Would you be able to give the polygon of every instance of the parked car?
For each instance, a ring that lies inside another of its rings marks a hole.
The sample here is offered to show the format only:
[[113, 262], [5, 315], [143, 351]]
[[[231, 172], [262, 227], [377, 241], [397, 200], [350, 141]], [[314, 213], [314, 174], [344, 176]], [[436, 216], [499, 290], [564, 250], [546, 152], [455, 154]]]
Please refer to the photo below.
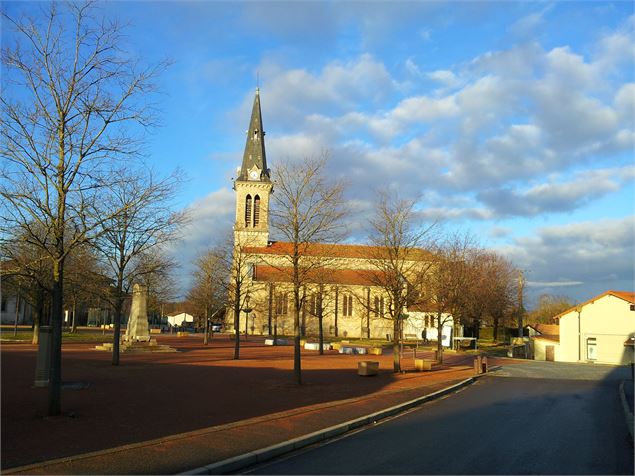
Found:
[[211, 331], [214, 332], [221, 332], [222, 326], [222, 324], [220, 323], [212, 323], [211, 326]]

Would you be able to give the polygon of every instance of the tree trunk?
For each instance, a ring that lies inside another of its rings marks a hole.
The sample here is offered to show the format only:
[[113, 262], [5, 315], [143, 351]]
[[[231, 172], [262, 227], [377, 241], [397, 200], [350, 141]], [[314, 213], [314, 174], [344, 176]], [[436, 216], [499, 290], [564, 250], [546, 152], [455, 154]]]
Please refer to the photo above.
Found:
[[123, 310], [123, 304], [122, 289], [119, 293], [115, 307], [114, 326], [113, 341], [112, 366], [119, 366], [120, 348], [120, 338], [121, 322]]
[[393, 322], [393, 371], [396, 373], [401, 371], [400, 346], [400, 338], [399, 340], [400, 332], [400, 316], [396, 316]]
[[316, 303], [317, 307], [318, 326], [319, 336], [319, 354], [322, 355], [324, 354], [324, 346], [323, 323], [324, 312], [323, 307], [323, 301], [324, 289], [323, 285], [320, 285]]
[[493, 320], [493, 339], [494, 343], [496, 343], [498, 339], [498, 333], [499, 321], [498, 317], [494, 317]]
[[443, 345], [442, 341], [443, 335], [443, 325], [442, 320], [441, 313], [437, 313], [437, 359], [439, 363], [443, 363]]
[[338, 322], [339, 292], [339, 288], [335, 286], [335, 299], [334, 320], [334, 333], [335, 337], [338, 337]]
[[[272, 334], [272, 317], [273, 295], [273, 286], [270, 282], [269, 287], [269, 292], [268, 313], [268, 335], [271, 336]], [[275, 341], [274, 344], [275, 346]]]
[[206, 303], [205, 308], [205, 314], [204, 312], [205, 317], [204, 336], [204, 345], [208, 345], [209, 324], [210, 319], [209, 314], [208, 306]]
[[240, 318], [240, 294], [241, 293], [237, 292], [235, 297], [234, 310], [234, 321], [235, 341], [234, 354], [233, 359], [238, 361], [240, 352], [239, 332]]
[[18, 290], [16, 298], [15, 316], [14, 331], [14, 337], [18, 336], [17, 335], [18, 323], [19, 319], [20, 305], [21, 296], [20, 295], [20, 291]]
[[72, 315], [71, 333], [75, 333], [76, 331], [76, 300], [73, 300], [73, 305], [72, 309], [73, 317]]
[[39, 328], [42, 321], [42, 317], [44, 312], [44, 291], [41, 289], [39, 289], [36, 296], [35, 315], [34, 320], [32, 342], [33, 345], [39, 345]]
[[56, 416], [61, 414], [61, 368], [62, 334], [63, 296], [63, 285], [64, 257], [53, 261], [53, 288], [51, 322], [51, 343], [50, 350], [51, 354], [50, 358], [48, 404], [48, 416]]
[[301, 385], [302, 381], [301, 376], [301, 351], [300, 340], [301, 336], [300, 321], [300, 306], [299, 289], [294, 289], [294, 377], [296, 384]]

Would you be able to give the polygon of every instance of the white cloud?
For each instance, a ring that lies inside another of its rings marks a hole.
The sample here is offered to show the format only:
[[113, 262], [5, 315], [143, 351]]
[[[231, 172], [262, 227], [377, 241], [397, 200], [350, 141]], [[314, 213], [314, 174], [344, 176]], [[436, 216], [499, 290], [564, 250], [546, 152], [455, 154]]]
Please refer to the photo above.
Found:
[[548, 282], [530, 281], [526, 281], [526, 285], [530, 287], [561, 287], [578, 286], [584, 283], [581, 281], [556, 281]]
[[426, 76], [429, 78], [440, 83], [444, 86], [448, 88], [452, 88], [458, 86], [460, 82], [459, 78], [452, 71], [448, 70], [438, 70], [427, 73]]
[[[530, 216], [575, 210], [623, 188], [626, 182], [619, 176], [633, 173], [627, 166], [629, 153], [635, 146], [635, 85], [630, 74], [603, 71], [603, 54], [609, 54], [605, 45], [588, 58], [566, 45], [544, 50], [535, 40], [482, 54], [463, 63], [425, 72], [410, 56], [396, 69], [406, 77], [415, 94], [405, 94], [403, 79], [374, 57], [366, 53], [346, 61], [332, 61], [316, 71], [296, 68], [287, 70], [271, 58], [262, 61], [262, 99], [270, 166], [278, 160], [317, 154], [327, 149], [333, 154], [333, 174], [351, 179], [350, 196], [365, 202], [376, 188], [397, 186], [416, 197], [427, 191], [441, 193], [448, 202], [427, 202], [429, 216], [463, 220], [486, 220], [499, 217]], [[449, 204], [450, 195], [471, 197], [462, 204]], [[249, 94], [243, 107], [246, 118], [253, 98]], [[607, 45], [616, 42], [608, 31], [604, 36]]]
[[635, 166], [626, 166], [621, 168], [584, 171], [575, 175], [574, 179], [567, 182], [556, 180], [535, 185], [523, 191], [519, 191], [509, 188], [482, 190], [478, 195], [478, 199], [487, 205], [499, 216], [533, 216], [546, 213], [560, 212], [573, 210], [594, 199], [618, 190], [629, 181], [635, 170]]
[[619, 289], [629, 282], [631, 288], [635, 276], [633, 266], [635, 249], [634, 216], [629, 216], [624, 218], [585, 222], [539, 228], [534, 236], [514, 238], [513, 245], [501, 248], [520, 268], [529, 270], [532, 281], [545, 283], [580, 282], [587, 286], [609, 289], [614, 288]]

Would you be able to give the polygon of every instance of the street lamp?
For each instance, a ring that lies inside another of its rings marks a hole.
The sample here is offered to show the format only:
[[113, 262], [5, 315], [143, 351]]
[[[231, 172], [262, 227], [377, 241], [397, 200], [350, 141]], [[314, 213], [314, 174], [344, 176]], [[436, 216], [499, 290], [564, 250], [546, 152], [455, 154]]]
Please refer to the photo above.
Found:
[[581, 361], [581, 315], [582, 307], [581, 305], [577, 305], [575, 310], [578, 314], [578, 361]]
[[[245, 298], [245, 301], [243, 309], [242, 309], [245, 314], [245, 340], [247, 340], [248, 330], [248, 318], [253, 309], [249, 306], [250, 297], [248, 293]], [[239, 336], [239, 335], [235, 336], [238, 340]]]

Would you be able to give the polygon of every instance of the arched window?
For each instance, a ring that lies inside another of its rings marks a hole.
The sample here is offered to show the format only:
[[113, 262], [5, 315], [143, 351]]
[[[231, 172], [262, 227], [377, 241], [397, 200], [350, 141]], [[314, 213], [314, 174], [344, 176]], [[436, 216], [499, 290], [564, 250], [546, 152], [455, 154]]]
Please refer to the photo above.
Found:
[[347, 296], [346, 293], [343, 297], [343, 305], [342, 307], [343, 315], [349, 317], [353, 315], [353, 298], [352, 294], [348, 294]]
[[254, 211], [253, 226], [256, 227], [259, 225], [260, 213], [260, 198], [257, 194], [254, 198]]
[[245, 226], [248, 227], [251, 225], [251, 218], [252, 200], [251, 195], [248, 194], [246, 197], [245, 216]]
[[384, 297], [382, 296], [375, 296], [374, 301], [374, 315], [377, 316], [383, 317], [384, 315]]

